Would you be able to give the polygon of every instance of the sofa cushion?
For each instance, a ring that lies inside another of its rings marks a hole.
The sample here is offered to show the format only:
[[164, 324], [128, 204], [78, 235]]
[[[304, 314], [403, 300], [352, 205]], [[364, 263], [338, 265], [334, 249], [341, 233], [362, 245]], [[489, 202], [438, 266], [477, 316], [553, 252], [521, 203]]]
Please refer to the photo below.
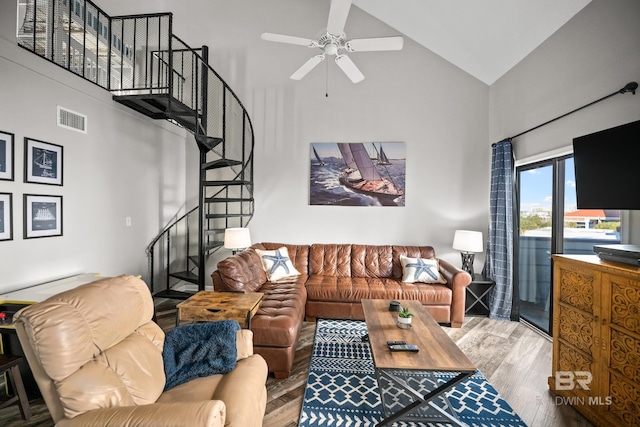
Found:
[[348, 244], [312, 244], [309, 256], [309, 275], [319, 275], [343, 277], [351, 277], [351, 255], [352, 245]]
[[304, 283], [308, 280], [306, 275], [301, 275], [295, 281], [286, 283], [267, 282], [259, 289], [264, 295], [260, 308], [252, 320], [251, 324], [254, 346], [288, 347], [295, 344], [304, 315], [304, 310], [307, 294]]
[[306, 287], [308, 300], [315, 301], [350, 303], [360, 303], [362, 299], [405, 299], [421, 301], [423, 304], [450, 305], [452, 300], [452, 290], [444, 285], [436, 284], [406, 283], [387, 278], [346, 278], [331, 276], [311, 275], [307, 281]]
[[419, 282], [424, 283], [436, 283], [445, 284], [447, 282], [441, 274], [439, 270], [439, 264], [437, 259], [432, 259], [414, 258], [400, 255], [400, 260], [403, 270], [402, 282], [413, 283]]
[[193, 402], [219, 399], [225, 402], [225, 425], [248, 427], [261, 426], [262, 418], [257, 418], [256, 414], [263, 412], [266, 404], [266, 390], [264, 386], [266, 379], [266, 363], [262, 357], [255, 355], [238, 361], [234, 370], [225, 375], [215, 375], [196, 379], [173, 388], [163, 393], [157, 403], [187, 402]]
[[351, 274], [353, 277], [376, 278], [389, 278], [392, 274], [392, 246], [356, 245], [355, 243], [351, 248]]
[[[72, 374], [60, 381], [56, 382], [56, 387], [67, 418], [72, 418], [85, 412], [101, 408], [120, 406], [142, 405], [154, 403], [161, 394], [165, 384], [162, 356], [155, 345], [144, 336], [133, 333], [119, 343], [106, 350]], [[100, 378], [100, 383], [96, 383], [96, 378]], [[86, 387], [91, 382], [91, 387]]]
[[283, 246], [274, 250], [265, 250], [255, 249], [261, 259], [262, 265], [269, 281], [277, 281], [284, 278], [289, 278], [299, 276], [300, 272], [295, 268], [289, 256], [287, 248]]

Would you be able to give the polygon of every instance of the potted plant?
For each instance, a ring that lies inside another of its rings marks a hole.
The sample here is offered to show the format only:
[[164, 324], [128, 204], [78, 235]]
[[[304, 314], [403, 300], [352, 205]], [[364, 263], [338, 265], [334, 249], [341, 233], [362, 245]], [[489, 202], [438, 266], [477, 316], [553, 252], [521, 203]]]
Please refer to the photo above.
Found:
[[411, 319], [414, 315], [414, 314], [410, 312], [408, 307], [403, 306], [401, 310], [398, 314], [398, 322], [400, 326], [404, 326], [412, 324], [411, 323]]

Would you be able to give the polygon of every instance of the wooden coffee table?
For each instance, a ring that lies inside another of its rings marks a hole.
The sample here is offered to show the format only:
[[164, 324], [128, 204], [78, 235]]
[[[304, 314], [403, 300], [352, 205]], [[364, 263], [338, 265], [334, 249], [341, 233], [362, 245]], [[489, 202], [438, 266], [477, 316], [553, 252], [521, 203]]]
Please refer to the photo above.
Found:
[[259, 309], [264, 295], [263, 293], [224, 292], [217, 291], [199, 291], [188, 299], [176, 305], [179, 314], [176, 318], [176, 326], [181, 321], [213, 321], [229, 319], [238, 321], [242, 325], [244, 323], [249, 330], [251, 325], [251, 319]]
[[[388, 413], [384, 398], [382, 399], [386, 418], [376, 426], [386, 426], [406, 417], [411, 412], [428, 406], [436, 410], [442, 417], [439, 421], [450, 422], [461, 425], [449, 407], [450, 414], [437, 405], [433, 400], [457, 384], [475, 373], [477, 368], [464, 354], [425, 309], [419, 301], [399, 301], [403, 306], [407, 306], [414, 315], [410, 329], [402, 329], [397, 326], [397, 313], [388, 311], [390, 300], [369, 300], [363, 299], [362, 304], [378, 382], [383, 395], [383, 377], [390, 383], [415, 397], [414, 401], [403, 408], [393, 413]], [[440, 371], [457, 372], [457, 375], [424, 395], [412, 388], [402, 375], [411, 371], [424, 371], [435, 372]], [[386, 341], [404, 341], [408, 344], [413, 344], [419, 346], [419, 352], [390, 352]], [[437, 422], [437, 419], [429, 418], [429, 422]]]

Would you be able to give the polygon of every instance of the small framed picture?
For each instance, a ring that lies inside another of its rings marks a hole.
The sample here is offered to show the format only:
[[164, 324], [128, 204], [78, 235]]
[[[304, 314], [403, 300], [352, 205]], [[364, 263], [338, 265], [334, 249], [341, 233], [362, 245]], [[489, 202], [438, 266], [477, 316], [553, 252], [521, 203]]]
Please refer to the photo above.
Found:
[[0, 131], [0, 180], [5, 180], [14, 181], [14, 134], [6, 132]]
[[0, 193], [0, 241], [12, 240], [13, 236], [12, 205], [12, 193]]
[[44, 195], [24, 194], [24, 239], [44, 237], [62, 236], [63, 232], [62, 220], [63, 220], [62, 214], [63, 210], [62, 201], [62, 196]]
[[63, 148], [62, 146], [25, 137], [25, 182], [55, 185], [63, 185]]

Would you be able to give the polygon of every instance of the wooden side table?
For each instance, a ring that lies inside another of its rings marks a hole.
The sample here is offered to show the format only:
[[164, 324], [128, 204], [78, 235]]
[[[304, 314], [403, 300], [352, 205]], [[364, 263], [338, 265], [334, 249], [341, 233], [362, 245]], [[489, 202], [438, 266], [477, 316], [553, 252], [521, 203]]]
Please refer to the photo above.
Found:
[[176, 326], [182, 321], [213, 321], [229, 319], [238, 321], [241, 325], [245, 324], [247, 329], [250, 329], [251, 323], [251, 319], [257, 312], [262, 302], [263, 293], [250, 293], [215, 291], [200, 291], [183, 302], [177, 304], [178, 314], [176, 318]]
[[480, 274], [475, 274], [471, 282], [466, 289], [465, 314], [477, 315], [481, 315], [485, 316], [489, 314], [490, 311], [486, 300], [486, 296], [496, 283], [492, 279], [486, 278]]
[[0, 403], [0, 409], [4, 408], [18, 401], [19, 408], [22, 418], [27, 421], [31, 416], [31, 412], [19, 368], [19, 364], [24, 360], [21, 356], [8, 355], [0, 354], [0, 375], [7, 373], [10, 378], [14, 396]]

